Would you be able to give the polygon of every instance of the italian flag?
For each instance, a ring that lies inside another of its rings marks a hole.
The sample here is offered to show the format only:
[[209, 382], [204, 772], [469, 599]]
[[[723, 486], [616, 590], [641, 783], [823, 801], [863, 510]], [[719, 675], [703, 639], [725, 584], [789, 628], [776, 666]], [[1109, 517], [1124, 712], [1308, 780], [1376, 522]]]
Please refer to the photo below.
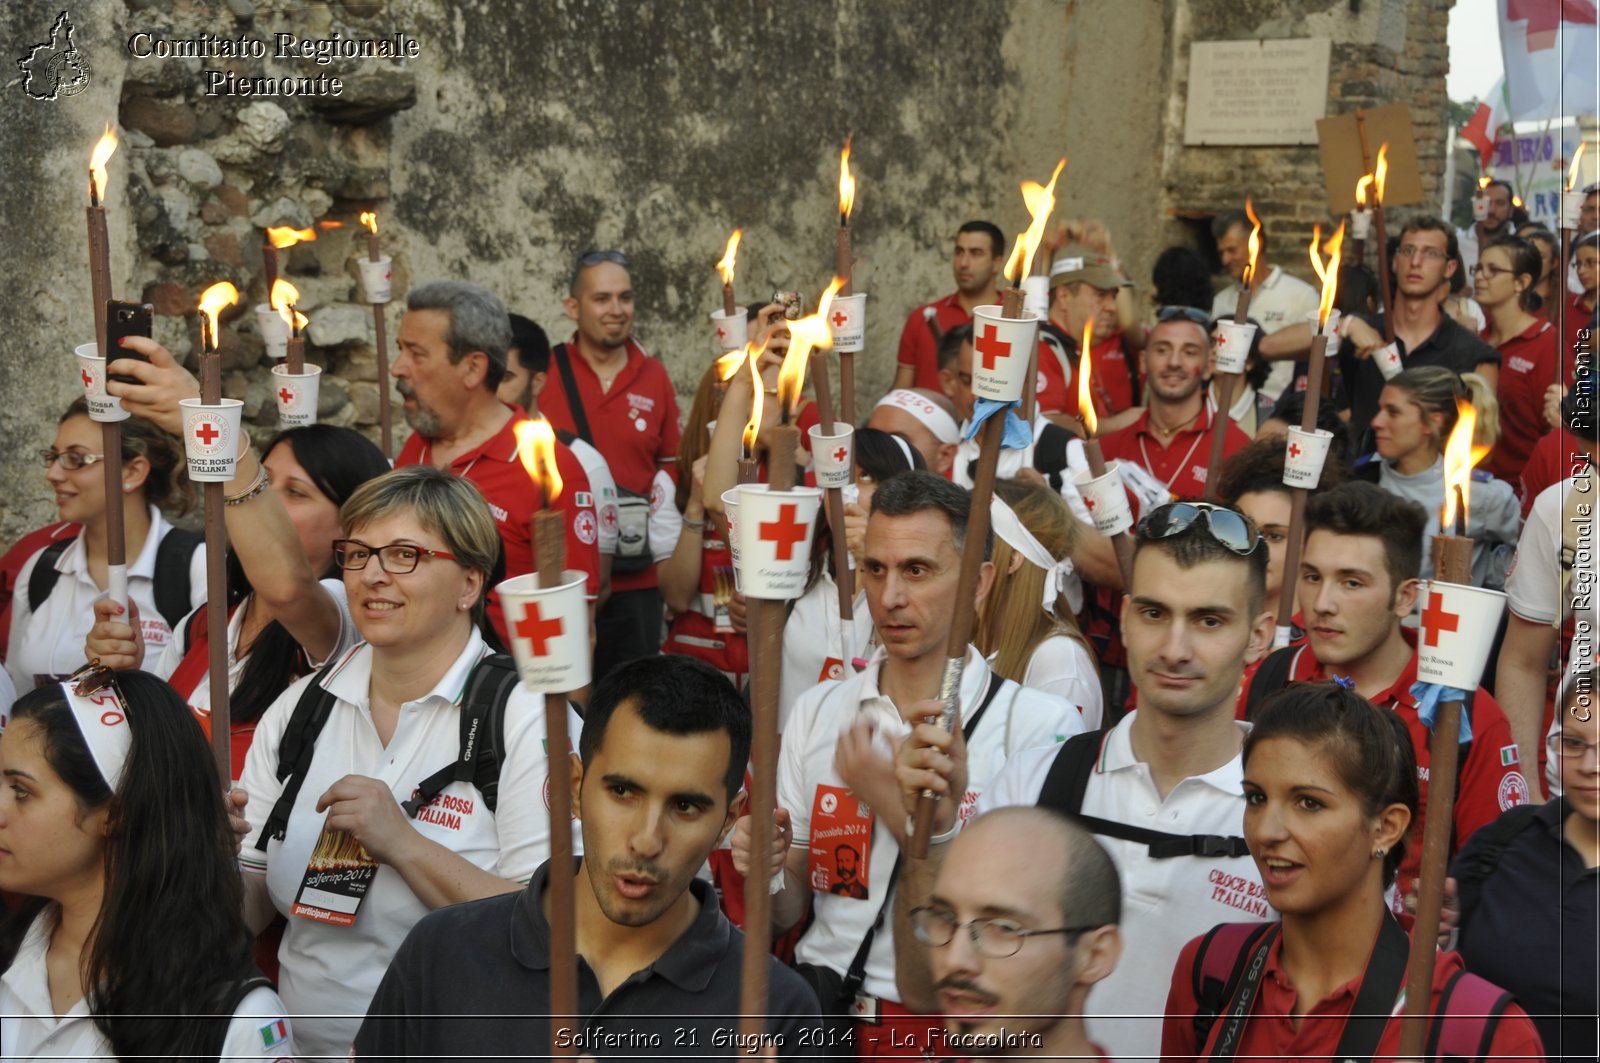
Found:
[[264, 1048], [270, 1048], [286, 1041], [289, 1035], [286, 1019], [280, 1018], [273, 1022], [260, 1028], [259, 1032], [262, 1039]]

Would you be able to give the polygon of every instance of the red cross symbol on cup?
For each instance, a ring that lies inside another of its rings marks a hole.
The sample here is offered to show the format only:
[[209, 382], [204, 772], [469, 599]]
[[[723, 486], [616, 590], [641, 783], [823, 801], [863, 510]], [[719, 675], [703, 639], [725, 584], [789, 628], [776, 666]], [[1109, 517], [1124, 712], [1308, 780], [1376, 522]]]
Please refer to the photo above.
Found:
[[999, 340], [997, 327], [992, 324], [985, 324], [983, 333], [978, 339], [975, 346], [977, 351], [982, 357], [984, 369], [992, 371], [996, 367], [997, 359], [1010, 357], [1012, 344]]
[[841, 328], [849, 321], [849, 317], [841, 311], [836, 311], [830, 319], [836, 328]]
[[1428, 605], [1421, 617], [1426, 646], [1437, 646], [1440, 634], [1444, 632], [1455, 633], [1458, 629], [1460, 615], [1446, 612], [1444, 608], [1444, 595], [1437, 591], [1431, 591]]
[[1093, 497], [1085, 495], [1084, 500], [1087, 509], [1092, 512], [1096, 508], [1097, 502]]
[[204, 446], [209, 446], [222, 434], [209, 422], [202, 422], [199, 427], [195, 429], [195, 436]]
[[93, 388], [93, 377], [89, 371], [85, 369], [80, 371], [83, 383], [86, 389]]
[[833, 453], [833, 458], [836, 462], [843, 463], [846, 459], [848, 455], [848, 449], [842, 446]]
[[522, 619], [514, 626], [515, 634], [519, 637], [528, 639], [531, 643], [533, 655], [537, 657], [547, 656], [548, 650], [548, 640], [561, 636], [564, 632], [564, 625], [561, 617], [541, 618], [539, 602], [535, 601], [525, 605]]
[[726, 338], [726, 332], [720, 325], [715, 332], [718, 339], [721, 340]]
[[1288, 450], [1290, 457], [1297, 459], [1302, 452], [1297, 443], [1290, 443]]
[[281, 402], [285, 405], [290, 404], [296, 397], [295, 392], [285, 386], [280, 389], [277, 395]]
[[785, 561], [793, 560], [794, 547], [806, 538], [807, 526], [797, 520], [797, 505], [789, 503], [780, 504], [778, 520], [758, 523], [758, 540], [775, 543], [775, 559]]

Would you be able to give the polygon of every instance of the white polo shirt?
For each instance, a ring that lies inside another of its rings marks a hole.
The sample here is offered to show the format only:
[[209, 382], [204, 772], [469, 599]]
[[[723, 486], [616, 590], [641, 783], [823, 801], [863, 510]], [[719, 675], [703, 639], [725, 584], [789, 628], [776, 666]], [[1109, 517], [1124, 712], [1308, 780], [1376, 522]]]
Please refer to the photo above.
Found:
[[619, 525], [615, 481], [603, 456], [592, 445], [575, 436], [567, 445], [582, 465], [594, 497], [593, 504], [598, 523], [597, 550], [604, 555], [614, 555], [619, 537]]
[[1022, 686], [1066, 699], [1078, 707], [1086, 730], [1099, 729], [1103, 716], [1103, 693], [1093, 656], [1081, 642], [1066, 635], [1058, 634], [1045, 638], [1035, 649], [1024, 672]]
[[[278, 748], [295, 705], [315, 674], [296, 681], [269, 707], [258, 726], [241, 777], [251, 829], [239, 859], [244, 873], [264, 874], [273, 904], [289, 921], [280, 948], [280, 994], [297, 1021], [296, 1036], [302, 1055], [344, 1059], [378, 984], [403, 937], [428, 910], [393, 867], [380, 866], [352, 926], [341, 927], [289, 915], [327, 814], [314, 811], [318, 798], [335, 782], [350, 773], [376, 778], [390, 787], [399, 803], [410, 798], [418, 784], [451, 762], [460, 750], [459, 705], [472, 667], [489, 651], [475, 628], [464, 650], [429, 694], [401, 706], [398, 722], [386, 748], [376, 735], [368, 707], [373, 649], [364, 642], [338, 659], [323, 686], [338, 699], [319, 738], [282, 841], [272, 840], [264, 854], [255, 843], [284, 786], [276, 778]], [[496, 812], [490, 813], [472, 782], [451, 782], [411, 825], [419, 832], [477, 866], [508, 880], [526, 881], [550, 853], [543, 698], [517, 686], [506, 705], [504, 748]], [[581, 723], [569, 709], [569, 728], [575, 750]]]
[[[56, 1016], [51, 998], [46, 958], [55, 909], [51, 906], [40, 913], [31, 924], [10, 967], [0, 977], [0, 1060], [97, 1060], [114, 1058], [111, 1045], [95, 1024], [86, 999], [79, 999], [65, 1015]], [[269, 987], [253, 989], [240, 1002], [226, 1031], [221, 1059], [293, 1059], [297, 1051], [283, 1003]]]
[[[1280, 266], [1272, 265], [1268, 275], [1252, 295], [1248, 309], [1248, 317], [1259, 324], [1262, 335], [1271, 335], [1289, 326], [1306, 322], [1308, 315], [1319, 310], [1320, 293], [1309, 284], [1284, 272]], [[1294, 378], [1294, 360], [1276, 360], [1267, 363], [1271, 368], [1261, 390], [1275, 400]], [[1241, 286], [1237, 281], [1215, 295], [1211, 311], [1212, 318], [1232, 317], [1236, 312]]]
[[[794, 846], [810, 847], [812, 807], [820, 786], [845, 786], [833, 766], [837, 738], [862, 718], [875, 723], [879, 742], [888, 756], [911, 731], [893, 702], [879, 692], [878, 679], [886, 654], [881, 649], [862, 672], [844, 681], [820, 684], [800, 697], [792, 710], [781, 747], [777, 786], [778, 805], [790, 812]], [[1066, 701], [1005, 681], [982, 717], [969, 744], [969, 782], [958, 814], [969, 819], [979, 797], [1009, 756], [1019, 750], [1060, 742], [1084, 729], [1077, 709]], [[891, 832], [875, 819], [872, 829], [868, 882], [870, 897], [862, 899], [813, 891], [814, 921], [798, 944], [795, 959], [845, 971], [885, 900], [880, 886], [889, 880], [898, 850]], [[866, 965], [863, 992], [897, 1002], [892, 921], [887, 915], [873, 942]], [[970, 646], [959, 693], [963, 721], [975, 711], [987, 687], [991, 669]]]
[[[779, 728], [782, 732], [799, 697], [822, 681], [843, 679], [854, 672], [851, 663], [854, 659], [870, 656], [875, 631], [864, 591], [858, 590], [852, 606], [852, 629], [846, 648], [839, 614], [837, 584], [825, 568], [816, 583], [795, 602], [784, 632], [779, 704]], [[829, 675], [823, 672], [830, 662], [838, 662]]]
[[[64, 678], [85, 663], [84, 644], [93, 622], [93, 603], [106, 595], [89, 576], [85, 545], [80, 534], [57, 558], [54, 566], [60, 574], [47, 599], [37, 607], [29, 601], [28, 586], [40, 555], [32, 556], [18, 573], [5, 665], [17, 690], [25, 692], [35, 688], [37, 676], [46, 680]], [[147, 653], [154, 659], [170, 639], [171, 629], [155, 605], [153, 581], [158, 544], [173, 527], [154, 506], [149, 506], [150, 529], [138, 556], [129, 561], [129, 596], [138, 607]], [[203, 543], [196, 545], [189, 564], [191, 609], [206, 600], [206, 551]]]
[[[1114, 973], [1091, 990], [1086, 1007], [1089, 1036], [1117, 1060], [1160, 1056], [1161, 1021], [1177, 958], [1185, 944], [1218, 924], [1276, 918], [1267, 902], [1252, 858], [1186, 857], [1152, 860], [1144, 844], [1097, 836], [1115, 862], [1122, 882], [1124, 951]], [[1131, 738], [1132, 713], [1108, 733], [1084, 796], [1083, 814], [1173, 834], [1243, 836], [1242, 760], [1238, 755], [1210, 773], [1184, 779], [1162, 801], [1147, 766], [1134, 757]], [[1011, 760], [978, 802], [978, 814], [999, 807], [1036, 805], [1058, 748], [1028, 749]]]

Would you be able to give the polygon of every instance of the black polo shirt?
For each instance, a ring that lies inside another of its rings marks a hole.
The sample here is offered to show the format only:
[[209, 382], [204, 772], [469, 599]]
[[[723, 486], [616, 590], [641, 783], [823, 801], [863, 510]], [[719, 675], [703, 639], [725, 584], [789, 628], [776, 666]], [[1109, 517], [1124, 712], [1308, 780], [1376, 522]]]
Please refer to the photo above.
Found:
[[[1600, 1008], [1600, 968], [1597, 964], [1597, 942], [1600, 938], [1600, 869], [1586, 868], [1582, 857], [1565, 840], [1561, 829], [1572, 807], [1562, 797], [1541, 806], [1527, 826], [1511, 839], [1495, 864], [1496, 871], [1480, 884], [1476, 902], [1463, 918], [1458, 949], [1470, 971], [1512, 993], [1532, 1019], [1544, 1043], [1548, 1059], [1597, 1057], [1597, 1012]], [[1491, 825], [1472, 835], [1458, 856], [1452, 870], [1457, 876], [1476, 859]]]
[[[421, 920], [406, 937], [383, 978], [355, 1040], [354, 1057], [365, 1059], [442, 1060], [546, 1057], [549, 1044], [549, 925], [540, 904], [549, 864], [542, 865], [523, 891], [437, 909]], [[757, 1052], [738, 1049], [743, 936], [722, 914], [710, 885], [697, 879], [689, 886], [700, 907], [696, 920], [652, 965], [631, 975], [603, 1000], [595, 974], [580, 955], [578, 962], [578, 1009], [585, 1018], [575, 1035], [576, 1052], [592, 1056], [752, 1058]], [[768, 1031], [779, 1045], [779, 1056], [808, 1056], [816, 1053], [819, 1008], [814, 993], [796, 973], [770, 957]]]
[[[1406, 368], [1440, 364], [1459, 375], [1474, 370], [1478, 364], [1488, 362], [1499, 366], [1501, 359], [1497, 350], [1457, 323], [1449, 314], [1441, 313], [1441, 323], [1430, 336], [1413, 350], [1408, 350], [1403, 341], [1397, 341]], [[1351, 418], [1350, 422], [1351, 438], [1359, 453], [1372, 449], [1362, 445], [1362, 440], [1376, 412], [1385, 381], [1373, 359], [1356, 359], [1354, 345], [1346, 341], [1341, 344], [1338, 354], [1340, 372], [1350, 399]], [[1379, 332], [1383, 331], [1382, 317], [1362, 314], [1361, 318]]]

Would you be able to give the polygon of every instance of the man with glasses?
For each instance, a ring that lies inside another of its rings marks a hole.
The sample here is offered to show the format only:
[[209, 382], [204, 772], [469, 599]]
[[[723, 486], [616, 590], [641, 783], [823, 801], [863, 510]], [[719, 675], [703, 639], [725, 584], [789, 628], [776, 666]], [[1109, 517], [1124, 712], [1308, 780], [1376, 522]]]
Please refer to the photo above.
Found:
[[593, 676], [596, 682], [619, 663], [659, 652], [663, 611], [655, 559], [661, 545], [649, 543], [650, 514], [666, 502], [672, 491], [681, 428], [675, 389], [666, 368], [633, 338], [634, 296], [628, 258], [618, 250], [585, 252], [577, 261], [563, 308], [576, 325], [572, 338], [551, 350], [552, 372], [540, 397], [540, 407], [555, 428], [571, 433], [597, 449], [608, 464], [618, 492], [619, 541], [612, 562], [611, 593], [596, 619], [597, 640]]
[[1470, 270], [1477, 263], [1480, 249], [1492, 240], [1501, 236], [1515, 234], [1517, 230], [1513, 221], [1513, 191], [1510, 183], [1494, 178], [1478, 193], [1486, 200], [1488, 209], [1485, 218], [1455, 232], [1458, 241], [1464, 270]]
[[[1402, 228], [1391, 267], [1395, 290], [1392, 309], [1396, 340], [1405, 368], [1438, 364], [1459, 374], [1475, 371], [1486, 378], [1492, 388], [1497, 384], [1501, 355], [1443, 311], [1440, 300], [1457, 268], [1458, 234], [1442, 219], [1421, 214], [1408, 220]], [[1385, 345], [1381, 316], [1348, 315], [1341, 321], [1340, 332], [1344, 339], [1339, 350], [1339, 367], [1351, 401], [1350, 430], [1359, 454], [1372, 449], [1361, 444], [1376, 412], [1385, 381], [1371, 355]]]
[[[1311, 338], [1307, 316], [1318, 311], [1319, 292], [1304, 281], [1286, 273], [1281, 266], [1268, 264], [1266, 254], [1267, 232], [1264, 226], [1259, 235], [1258, 270], [1266, 271], [1250, 298], [1248, 317], [1258, 324], [1262, 342], [1259, 351], [1272, 365], [1260, 392], [1276, 400], [1295, 376], [1294, 360], [1307, 357]], [[1254, 227], [1246, 213], [1235, 208], [1222, 212], [1212, 222], [1212, 232], [1222, 266], [1233, 282], [1215, 295], [1211, 308], [1211, 320], [1234, 317], [1249, 262], [1249, 237]], [[1283, 332], [1277, 342], [1268, 342], [1268, 338]]]
[[1122, 952], [1120, 883], [1114, 863], [1093, 836], [1062, 813], [1042, 808], [1008, 808], [986, 813], [969, 824], [950, 846], [952, 857], [942, 865], [929, 902], [910, 914], [914, 939], [925, 949], [935, 991], [945, 1019], [948, 1054], [973, 1060], [1020, 1058], [1037, 1060], [1103, 1057], [1104, 1050], [1089, 1039], [1082, 1015], [1089, 990], [1112, 973]]
[[[1244, 664], [1269, 643], [1273, 624], [1265, 602], [1267, 551], [1253, 524], [1235, 510], [1204, 503], [1174, 503], [1155, 510], [1139, 524], [1131, 585], [1122, 609], [1122, 630], [1139, 709], [1110, 729], [1014, 755], [978, 799], [977, 810], [1040, 804], [1079, 817], [1109, 851], [1125, 886], [1121, 931], [1127, 946], [1124, 960], [1086, 1001], [1089, 1034], [1117, 1058], [1156, 1057], [1171, 971], [1184, 944], [1221, 922], [1270, 917], [1259, 879], [1244, 843], [1241, 749], [1245, 728], [1234, 719], [1234, 703]], [[961, 737], [921, 724], [899, 748], [896, 775], [908, 810], [924, 788], [940, 794], [963, 792], [970, 758]], [[929, 903], [931, 885], [950, 849], [935, 835], [927, 860], [907, 860], [901, 900], [907, 911]], [[900, 989], [909, 1005], [932, 1010], [938, 1006], [925, 955], [900, 949]], [[934, 829], [947, 832], [957, 825], [948, 800], [938, 804]]]

